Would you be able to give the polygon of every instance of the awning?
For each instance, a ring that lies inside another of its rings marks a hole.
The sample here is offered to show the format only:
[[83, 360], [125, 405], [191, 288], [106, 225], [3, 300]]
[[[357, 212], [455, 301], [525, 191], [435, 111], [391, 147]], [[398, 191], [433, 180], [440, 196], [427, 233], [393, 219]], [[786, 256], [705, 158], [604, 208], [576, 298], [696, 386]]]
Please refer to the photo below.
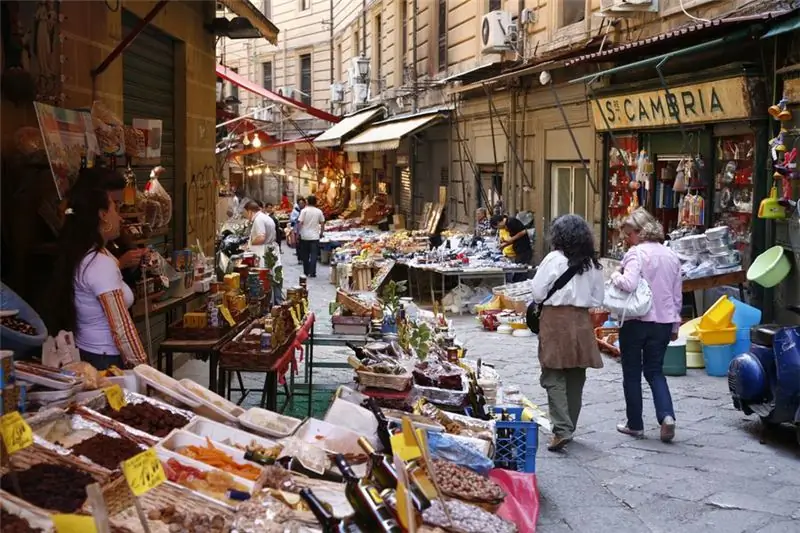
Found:
[[277, 45], [277, 41], [279, 30], [272, 22], [265, 17], [261, 11], [248, 0], [218, 0], [234, 13], [249, 20], [252, 25], [260, 32], [263, 37], [273, 45]]
[[384, 107], [381, 106], [367, 110], [364, 110], [348, 116], [343, 117], [341, 121], [330, 128], [314, 140], [314, 145], [319, 148], [328, 148], [340, 146], [344, 140], [345, 136], [353, 132], [360, 127], [374, 120], [380, 116], [385, 116], [386, 111]]
[[469, 82], [479, 81], [487, 76], [495, 75], [499, 73], [502, 66], [502, 61], [496, 61], [486, 64], [480, 65], [440, 80], [441, 83], [448, 83], [456, 81]]
[[302, 102], [286, 97], [277, 94], [248, 80], [232, 70], [222, 65], [217, 64], [216, 69], [216, 74], [220, 77], [250, 92], [272, 101], [278, 104], [295, 108], [317, 118], [334, 123], [338, 123], [341, 118]]
[[398, 148], [402, 138], [420, 131], [443, 119], [444, 115], [439, 113], [396, 121], [385, 121], [372, 126], [343, 145], [345, 150], [351, 152], [361, 152], [394, 150]]
[[780, 35], [800, 29], [800, 16], [796, 16], [772, 27], [766, 34], [762, 36], [762, 40]]

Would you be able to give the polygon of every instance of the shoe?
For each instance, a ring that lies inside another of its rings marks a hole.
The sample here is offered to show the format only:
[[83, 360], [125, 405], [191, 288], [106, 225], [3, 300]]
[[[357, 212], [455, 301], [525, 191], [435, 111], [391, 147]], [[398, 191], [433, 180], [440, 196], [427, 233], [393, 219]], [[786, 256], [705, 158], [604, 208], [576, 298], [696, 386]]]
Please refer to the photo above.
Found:
[[572, 441], [572, 437], [568, 437], [558, 436], [554, 435], [549, 442], [547, 448], [550, 451], [554, 452], [562, 450], [568, 443]]
[[662, 442], [669, 443], [674, 439], [675, 435], [675, 419], [671, 416], [666, 416], [663, 420], [661, 424], [660, 438]]
[[618, 424], [616, 427], [617, 431], [624, 434], [637, 438], [642, 438], [644, 435], [644, 430], [635, 430], [631, 429], [625, 424]]

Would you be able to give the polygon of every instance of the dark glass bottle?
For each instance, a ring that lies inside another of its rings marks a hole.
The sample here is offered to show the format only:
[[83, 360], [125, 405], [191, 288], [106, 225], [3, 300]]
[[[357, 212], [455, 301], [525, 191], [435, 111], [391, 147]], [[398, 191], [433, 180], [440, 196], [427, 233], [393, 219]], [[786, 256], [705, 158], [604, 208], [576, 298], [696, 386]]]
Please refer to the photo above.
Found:
[[382, 410], [374, 398], [369, 398], [364, 402], [367, 408], [372, 411], [378, 423], [377, 435], [386, 453], [390, 455], [392, 454], [391, 436], [389, 429], [389, 422]]
[[354, 352], [356, 358], [361, 361], [367, 357], [364, 351], [363, 347], [359, 347], [348, 341], [344, 344]]
[[299, 495], [306, 503], [322, 527], [323, 533], [362, 533], [362, 530], [353, 520], [336, 518], [314, 494], [311, 489], [305, 488], [300, 490]]
[[310, 478], [319, 479], [340, 483], [343, 481], [343, 477], [337, 472], [330, 470], [320, 474], [305, 467], [296, 459], [292, 457], [283, 457], [277, 460], [252, 451], [247, 451], [244, 456], [245, 459], [265, 466], [272, 465], [279, 465], [287, 470], [298, 473]]
[[247, 450], [244, 455], [244, 459], [250, 461], [266, 466], [275, 464], [276, 461], [275, 458], [262, 454], [252, 450]]
[[[381, 489], [387, 489], [396, 490], [399, 479], [398, 474], [395, 467], [386, 455], [376, 452], [368, 440], [364, 437], [360, 437], [358, 441], [359, 446], [370, 456], [370, 476]], [[418, 512], [422, 512], [432, 504], [413, 481], [409, 479], [409, 485], [408, 489], [413, 505]]]
[[355, 510], [357, 518], [363, 525], [368, 526], [370, 531], [386, 533], [404, 533], [402, 529], [381, 497], [378, 489], [366, 481], [358, 478], [343, 455], [339, 453], [335, 459], [336, 465], [342, 473], [346, 481], [345, 492], [346, 497]]

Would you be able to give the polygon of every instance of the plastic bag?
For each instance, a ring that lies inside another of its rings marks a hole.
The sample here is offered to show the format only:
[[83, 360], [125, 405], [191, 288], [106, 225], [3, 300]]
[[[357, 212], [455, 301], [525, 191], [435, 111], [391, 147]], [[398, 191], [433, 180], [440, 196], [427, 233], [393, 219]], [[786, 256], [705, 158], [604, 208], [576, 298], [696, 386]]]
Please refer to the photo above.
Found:
[[166, 227], [171, 220], [172, 214], [172, 199], [160, 183], [158, 177], [166, 171], [162, 166], [156, 166], [150, 174], [150, 179], [144, 189], [144, 194], [146, 199], [152, 201], [157, 202], [159, 208], [153, 217], [152, 222], [148, 221], [154, 230]]
[[505, 519], [516, 524], [519, 533], [535, 533], [539, 512], [539, 496], [535, 474], [531, 474], [497, 469], [493, 469], [488, 476], [505, 490], [506, 497], [496, 514]]
[[486, 475], [494, 466], [493, 461], [476, 450], [454, 439], [449, 435], [442, 433], [428, 431], [427, 438], [429, 447], [432, 458], [437, 458], [455, 463], [472, 470], [482, 475]]

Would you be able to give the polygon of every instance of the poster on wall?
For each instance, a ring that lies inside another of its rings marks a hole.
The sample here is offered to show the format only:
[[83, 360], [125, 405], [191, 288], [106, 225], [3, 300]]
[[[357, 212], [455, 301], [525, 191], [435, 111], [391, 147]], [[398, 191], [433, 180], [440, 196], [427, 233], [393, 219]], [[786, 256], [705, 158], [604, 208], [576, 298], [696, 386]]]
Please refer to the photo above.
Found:
[[161, 119], [150, 119], [134, 118], [132, 122], [133, 127], [143, 132], [145, 138], [144, 147], [144, 151], [139, 153], [133, 160], [133, 165], [152, 166], [157, 165], [161, 163], [161, 151], [163, 124]]
[[90, 112], [59, 108], [35, 101], [34, 105], [59, 199], [63, 199], [72, 184], [77, 177], [81, 167], [81, 157], [86, 156], [87, 165], [91, 166], [100, 152], [93, 126]]

